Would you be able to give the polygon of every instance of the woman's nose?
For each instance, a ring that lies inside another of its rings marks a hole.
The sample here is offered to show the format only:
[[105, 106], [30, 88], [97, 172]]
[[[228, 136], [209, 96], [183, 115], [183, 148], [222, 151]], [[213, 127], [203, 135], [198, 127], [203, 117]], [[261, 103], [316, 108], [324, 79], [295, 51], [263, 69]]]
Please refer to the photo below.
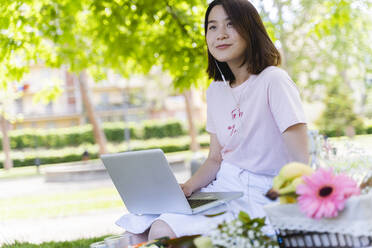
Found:
[[228, 35], [225, 28], [221, 28], [217, 36], [217, 40], [220, 40], [225, 39], [229, 36]]

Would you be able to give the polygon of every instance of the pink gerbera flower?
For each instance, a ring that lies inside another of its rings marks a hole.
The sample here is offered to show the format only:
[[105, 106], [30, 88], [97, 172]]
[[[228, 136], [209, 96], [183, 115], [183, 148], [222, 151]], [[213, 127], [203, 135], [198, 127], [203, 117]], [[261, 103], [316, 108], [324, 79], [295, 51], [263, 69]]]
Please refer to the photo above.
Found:
[[296, 191], [299, 196], [297, 200], [301, 211], [311, 218], [319, 219], [323, 217], [329, 218], [337, 216], [339, 211], [344, 208], [346, 199], [353, 195], [357, 195], [360, 194], [360, 190], [355, 181], [343, 174], [337, 175], [334, 174], [332, 168], [327, 170], [321, 168], [309, 176], [303, 176], [304, 184], [298, 185]]

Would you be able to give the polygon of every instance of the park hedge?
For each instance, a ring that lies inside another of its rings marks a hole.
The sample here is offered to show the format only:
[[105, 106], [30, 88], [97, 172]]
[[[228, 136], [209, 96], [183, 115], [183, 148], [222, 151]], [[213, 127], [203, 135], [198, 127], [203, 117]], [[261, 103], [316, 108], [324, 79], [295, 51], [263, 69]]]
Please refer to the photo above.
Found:
[[[20, 150], [30, 148], [61, 148], [65, 147], [78, 146], [82, 144], [94, 144], [95, 142], [91, 125], [84, 125], [76, 127], [53, 129], [50, 130], [34, 129], [14, 130], [9, 132], [11, 147], [12, 150]], [[128, 128], [130, 132], [130, 136], [131, 140], [145, 140], [155, 138], [178, 137], [182, 136], [186, 134], [186, 129], [183, 123], [179, 121], [172, 120], [168, 121], [146, 121], [138, 124], [132, 123], [126, 125], [122, 122], [116, 123], [103, 123], [103, 129], [109, 143], [119, 143], [124, 141], [124, 129]], [[344, 131], [340, 133], [340, 130], [318, 130], [323, 134], [327, 135], [329, 137], [334, 137], [344, 135]], [[372, 125], [365, 127], [360, 126], [355, 129], [356, 134], [372, 134]], [[205, 126], [199, 126], [199, 133], [201, 134], [206, 133]], [[2, 150], [2, 146], [1, 137], [0, 138], [0, 150]]]
[[372, 134], [372, 125], [366, 128], [366, 133], [368, 134]]
[[[91, 124], [75, 127], [54, 129], [50, 130], [34, 129], [15, 130], [9, 132], [10, 136], [11, 149], [40, 148], [38, 147], [53, 148], [59, 148], [72, 146], [76, 146], [82, 144], [95, 144], [94, 137]], [[138, 124], [131, 123], [126, 125], [122, 122], [118, 123], [103, 123], [103, 129], [107, 139], [110, 142], [116, 143], [124, 141], [124, 129], [129, 127], [131, 139], [144, 139], [172, 137], [178, 137], [186, 134], [184, 124], [178, 121], [169, 121], [165, 122], [155, 121], [148, 121]], [[2, 151], [2, 142], [0, 142], [0, 148]]]
[[[45, 130], [39, 129], [33, 129], [15, 130], [9, 132], [11, 147], [12, 150], [17, 150], [29, 148], [38, 148], [42, 147], [50, 149], [51, 148], [60, 148], [80, 145], [83, 144], [94, 144], [95, 142], [91, 125], [83, 125], [83, 126]], [[114, 123], [103, 123], [103, 129], [108, 142], [117, 143], [124, 141], [124, 129], [128, 128], [130, 132], [130, 136], [131, 140], [135, 139], [144, 140], [155, 138], [178, 137], [185, 135], [187, 132], [184, 124], [179, 121], [172, 120], [170, 121], [146, 121], [138, 124], [132, 123], [126, 125], [122, 122]], [[329, 137], [337, 137], [335, 136], [346, 135], [338, 130], [331, 130], [318, 130], [323, 134], [327, 135]], [[372, 134], [372, 125], [365, 127], [359, 127], [355, 128], [356, 134]], [[199, 126], [199, 134], [206, 133], [205, 126]], [[2, 150], [2, 146], [1, 137], [0, 138], [0, 150]]]
[[[346, 136], [344, 128], [340, 128], [338, 129], [331, 129], [323, 130], [321, 129], [319, 130], [321, 134], [327, 135], [329, 137], [333, 137]], [[358, 135], [368, 134], [372, 134], [372, 125], [370, 126], [365, 127], [363, 126], [356, 126], [355, 129], [355, 134]]]
[[179, 122], [157, 123], [152, 121], [146, 121], [143, 126], [143, 133], [142, 138], [145, 139], [157, 138], [174, 137], [180, 136], [186, 134], [185, 130], [180, 122]]
[[[11, 153], [14, 167], [31, 166], [36, 164], [36, 159], [38, 158], [41, 164], [49, 164], [69, 162], [79, 161], [82, 160], [82, 155], [84, 151], [88, 151], [91, 160], [99, 157], [97, 145], [89, 144], [83, 144], [79, 146], [57, 149], [50, 149], [23, 151], [15, 151]], [[160, 148], [166, 153], [189, 150], [190, 146], [190, 138], [186, 135], [181, 137], [156, 139], [142, 140], [134, 140], [130, 142], [130, 146], [131, 150], [139, 150]], [[123, 143], [109, 143], [107, 149], [108, 147], [109, 152], [122, 152], [128, 149], [127, 145], [124, 141]], [[201, 147], [209, 147], [209, 135], [203, 135], [198, 137]], [[0, 168], [3, 168], [3, 163], [4, 157], [0, 155]]]

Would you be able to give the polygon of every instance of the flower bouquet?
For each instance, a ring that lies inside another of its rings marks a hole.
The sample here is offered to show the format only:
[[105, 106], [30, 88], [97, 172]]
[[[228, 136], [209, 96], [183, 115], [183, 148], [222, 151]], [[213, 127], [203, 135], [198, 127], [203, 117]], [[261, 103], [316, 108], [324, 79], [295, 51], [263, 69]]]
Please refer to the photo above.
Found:
[[279, 203], [271, 204], [264, 207], [271, 224], [277, 231], [278, 242], [281, 247], [368, 247], [372, 246], [372, 194], [360, 195], [360, 189], [355, 181], [350, 177], [342, 173], [336, 174], [332, 168], [320, 168], [315, 171], [306, 165], [298, 163], [291, 163], [284, 166], [278, 175], [274, 178], [273, 187], [267, 194], [270, 199], [274, 200], [279, 197]]

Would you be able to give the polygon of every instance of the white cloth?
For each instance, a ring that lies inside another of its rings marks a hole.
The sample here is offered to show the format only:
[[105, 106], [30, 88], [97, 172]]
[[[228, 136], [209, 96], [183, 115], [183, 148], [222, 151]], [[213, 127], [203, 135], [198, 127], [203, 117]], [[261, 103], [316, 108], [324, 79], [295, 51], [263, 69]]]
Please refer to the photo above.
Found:
[[289, 154], [282, 137], [282, 133], [290, 126], [300, 123], [306, 123], [305, 115], [303, 110], [299, 92], [295, 84], [284, 70], [274, 66], [270, 66], [257, 75], [251, 75], [248, 80], [237, 87], [233, 88], [220, 81], [212, 82], [207, 91], [207, 121], [206, 130], [211, 133], [215, 133], [220, 144], [223, 148], [221, 152], [222, 157], [225, 161], [257, 174], [261, 174], [273, 176], [277, 175], [282, 166], [290, 162]]
[[264, 209], [268, 216], [271, 224], [275, 229], [300, 230], [309, 231], [324, 232], [345, 234], [355, 236], [367, 236], [372, 237], [372, 194], [366, 194], [368, 195], [354, 196], [347, 200], [344, 210], [340, 212], [338, 216], [334, 218], [316, 220], [309, 218], [301, 212], [297, 204], [270, 204], [264, 207]]
[[[235, 219], [241, 210], [247, 212], [252, 218], [257, 217], [264, 217], [265, 213], [262, 206], [271, 202], [264, 196], [268, 190], [272, 187], [272, 176], [267, 176], [254, 174], [231, 164], [223, 162], [215, 180], [206, 187], [200, 190], [203, 192], [217, 192], [240, 191], [244, 191], [244, 196], [238, 199], [231, 201], [225, 205], [219, 206], [198, 214], [193, 215], [175, 214], [166, 213], [161, 215], [141, 215], [127, 214], [121, 217], [116, 223], [119, 226], [130, 232], [138, 234], [147, 230], [155, 220], [159, 219], [165, 221], [171, 228], [178, 237], [186, 235], [200, 234], [204, 234], [215, 227], [224, 220], [229, 221]], [[228, 210], [225, 214], [211, 218], [203, 216], [206, 214], [213, 214], [222, 212]], [[268, 225], [265, 231], [269, 235], [275, 233]]]

